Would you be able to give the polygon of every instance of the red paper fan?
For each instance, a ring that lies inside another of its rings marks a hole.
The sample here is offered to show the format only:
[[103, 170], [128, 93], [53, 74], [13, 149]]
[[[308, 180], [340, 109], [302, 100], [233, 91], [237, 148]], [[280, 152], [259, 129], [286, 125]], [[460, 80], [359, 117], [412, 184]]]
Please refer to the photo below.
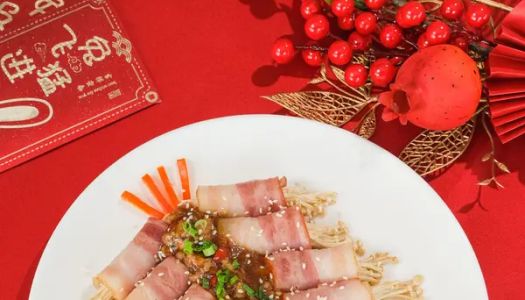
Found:
[[498, 44], [492, 51], [489, 56], [488, 62], [490, 73], [487, 85], [489, 92], [489, 105], [491, 113], [492, 122], [496, 132], [502, 142], [506, 143], [520, 136], [525, 134], [525, 1], [520, 1], [509, 14], [504, 17], [499, 27], [496, 41]]

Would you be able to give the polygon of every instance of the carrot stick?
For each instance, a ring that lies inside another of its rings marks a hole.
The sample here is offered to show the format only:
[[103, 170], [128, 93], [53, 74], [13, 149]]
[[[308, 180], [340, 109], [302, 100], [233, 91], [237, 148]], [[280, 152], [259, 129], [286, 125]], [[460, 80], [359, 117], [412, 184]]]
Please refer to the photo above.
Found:
[[169, 198], [169, 201], [172, 207], [177, 207], [178, 203], [179, 202], [175, 192], [171, 183], [168, 177], [166, 170], [164, 166], [161, 166], [157, 168], [157, 170]]
[[124, 200], [135, 206], [137, 208], [145, 213], [150, 216], [158, 219], [162, 219], [164, 216], [164, 214], [156, 209], [147, 204], [135, 195], [130, 192], [126, 191], [124, 191], [121, 196], [123, 200]]
[[191, 198], [190, 191], [190, 185], [187, 167], [186, 160], [184, 159], [178, 159], [177, 162], [178, 169], [181, 182], [182, 190], [182, 199], [187, 200]]
[[164, 197], [149, 174], [145, 174], [142, 178], [142, 179], [144, 183], [153, 195], [165, 213], [168, 213], [174, 210], [174, 206], [173, 208]]

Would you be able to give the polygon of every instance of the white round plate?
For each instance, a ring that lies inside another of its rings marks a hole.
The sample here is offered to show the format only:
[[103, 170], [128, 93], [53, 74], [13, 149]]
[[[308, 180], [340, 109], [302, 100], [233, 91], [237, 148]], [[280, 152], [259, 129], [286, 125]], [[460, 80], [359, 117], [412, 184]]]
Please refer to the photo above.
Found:
[[368, 252], [387, 251], [399, 257], [399, 265], [386, 267], [386, 278], [391, 279], [408, 279], [417, 274], [424, 275], [425, 298], [430, 300], [475, 299], [488, 299], [481, 271], [472, 248], [460, 226], [445, 204], [424, 180], [391, 154], [377, 146], [355, 135], [341, 129], [297, 118], [265, 115], [252, 115], [222, 118], [198, 123], [169, 132], [150, 141], [130, 152], [111, 166], [92, 182], [73, 204], [60, 222], [49, 241], [36, 271], [30, 296], [30, 300], [87, 299], [94, 292], [90, 280], [123, 249], [142, 225], [147, 218], [119, 199], [122, 190], [130, 190], [146, 197], [146, 192], [139, 179], [145, 172], [154, 173], [158, 165], [165, 165], [175, 179], [175, 160], [182, 157], [187, 158], [193, 185], [229, 183], [273, 176], [287, 176], [291, 184], [300, 183], [318, 191], [334, 191], [338, 193], [338, 203], [330, 209], [326, 222], [334, 223], [340, 219], [349, 224], [353, 237], [362, 240]]

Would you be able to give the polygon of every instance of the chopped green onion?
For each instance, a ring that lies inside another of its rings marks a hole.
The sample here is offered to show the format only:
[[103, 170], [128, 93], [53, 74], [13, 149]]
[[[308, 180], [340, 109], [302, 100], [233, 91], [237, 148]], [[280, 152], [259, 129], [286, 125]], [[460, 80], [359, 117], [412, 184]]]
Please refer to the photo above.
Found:
[[204, 229], [207, 225], [207, 221], [205, 219], [201, 219], [197, 221], [196, 221], [194, 225], [195, 228], [198, 229]]
[[193, 250], [194, 251], [192, 242], [186, 239], [183, 243], [183, 251], [187, 254], [193, 254]]
[[240, 265], [237, 259], [234, 259], [232, 263], [232, 265], [235, 270], [239, 268], [240, 266]]
[[202, 252], [204, 256], [209, 257], [214, 255], [218, 248], [214, 243], [208, 240], [204, 240], [206, 241], [200, 241], [195, 244], [193, 248], [194, 251], [198, 252]]
[[217, 250], [217, 246], [215, 244], [211, 243], [210, 245], [202, 250], [202, 252], [205, 257], [209, 257], [214, 255], [215, 254]]
[[266, 294], [262, 286], [260, 286], [256, 293], [255, 297], [260, 300], [270, 300], [270, 297], [266, 295]]
[[198, 232], [197, 230], [190, 222], [186, 221], [184, 222], [183, 223], [183, 230], [189, 235], [193, 237], [197, 237], [196, 236]]
[[230, 278], [228, 283], [229, 285], [233, 285], [239, 281], [239, 277], [235, 275], [234, 276]]
[[247, 295], [251, 297], [255, 297], [255, 292], [251, 287], [246, 284], [243, 284], [242, 287], [247, 294]]
[[201, 277], [200, 282], [200, 284], [203, 288], [208, 289], [209, 289], [210, 285], [210, 281], [209, 278], [205, 277]]
[[216, 294], [218, 299], [223, 299], [225, 295], [225, 284], [230, 280], [231, 274], [228, 269], [220, 269], [216, 274], [217, 279]]

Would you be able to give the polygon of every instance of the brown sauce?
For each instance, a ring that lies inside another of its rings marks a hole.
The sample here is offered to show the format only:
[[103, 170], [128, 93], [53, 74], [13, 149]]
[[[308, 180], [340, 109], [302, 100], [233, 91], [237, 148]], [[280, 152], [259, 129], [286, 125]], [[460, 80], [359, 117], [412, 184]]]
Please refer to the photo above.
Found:
[[[263, 300], [280, 298], [280, 293], [274, 291], [271, 279], [271, 274], [266, 262], [265, 256], [243, 248], [230, 242], [228, 238], [219, 234], [216, 229], [217, 217], [211, 214], [206, 214], [189, 205], [184, 205], [165, 219], [170, 225], [162, 238], [163, 244], [159, 252], [159, 256], [174, 256], [186, 265], [189, 271], [189, 281], [197, 283], [209, 291], [218, 299], [258, 299]], [[205, 250], [201, 250], [204, 246]]]

